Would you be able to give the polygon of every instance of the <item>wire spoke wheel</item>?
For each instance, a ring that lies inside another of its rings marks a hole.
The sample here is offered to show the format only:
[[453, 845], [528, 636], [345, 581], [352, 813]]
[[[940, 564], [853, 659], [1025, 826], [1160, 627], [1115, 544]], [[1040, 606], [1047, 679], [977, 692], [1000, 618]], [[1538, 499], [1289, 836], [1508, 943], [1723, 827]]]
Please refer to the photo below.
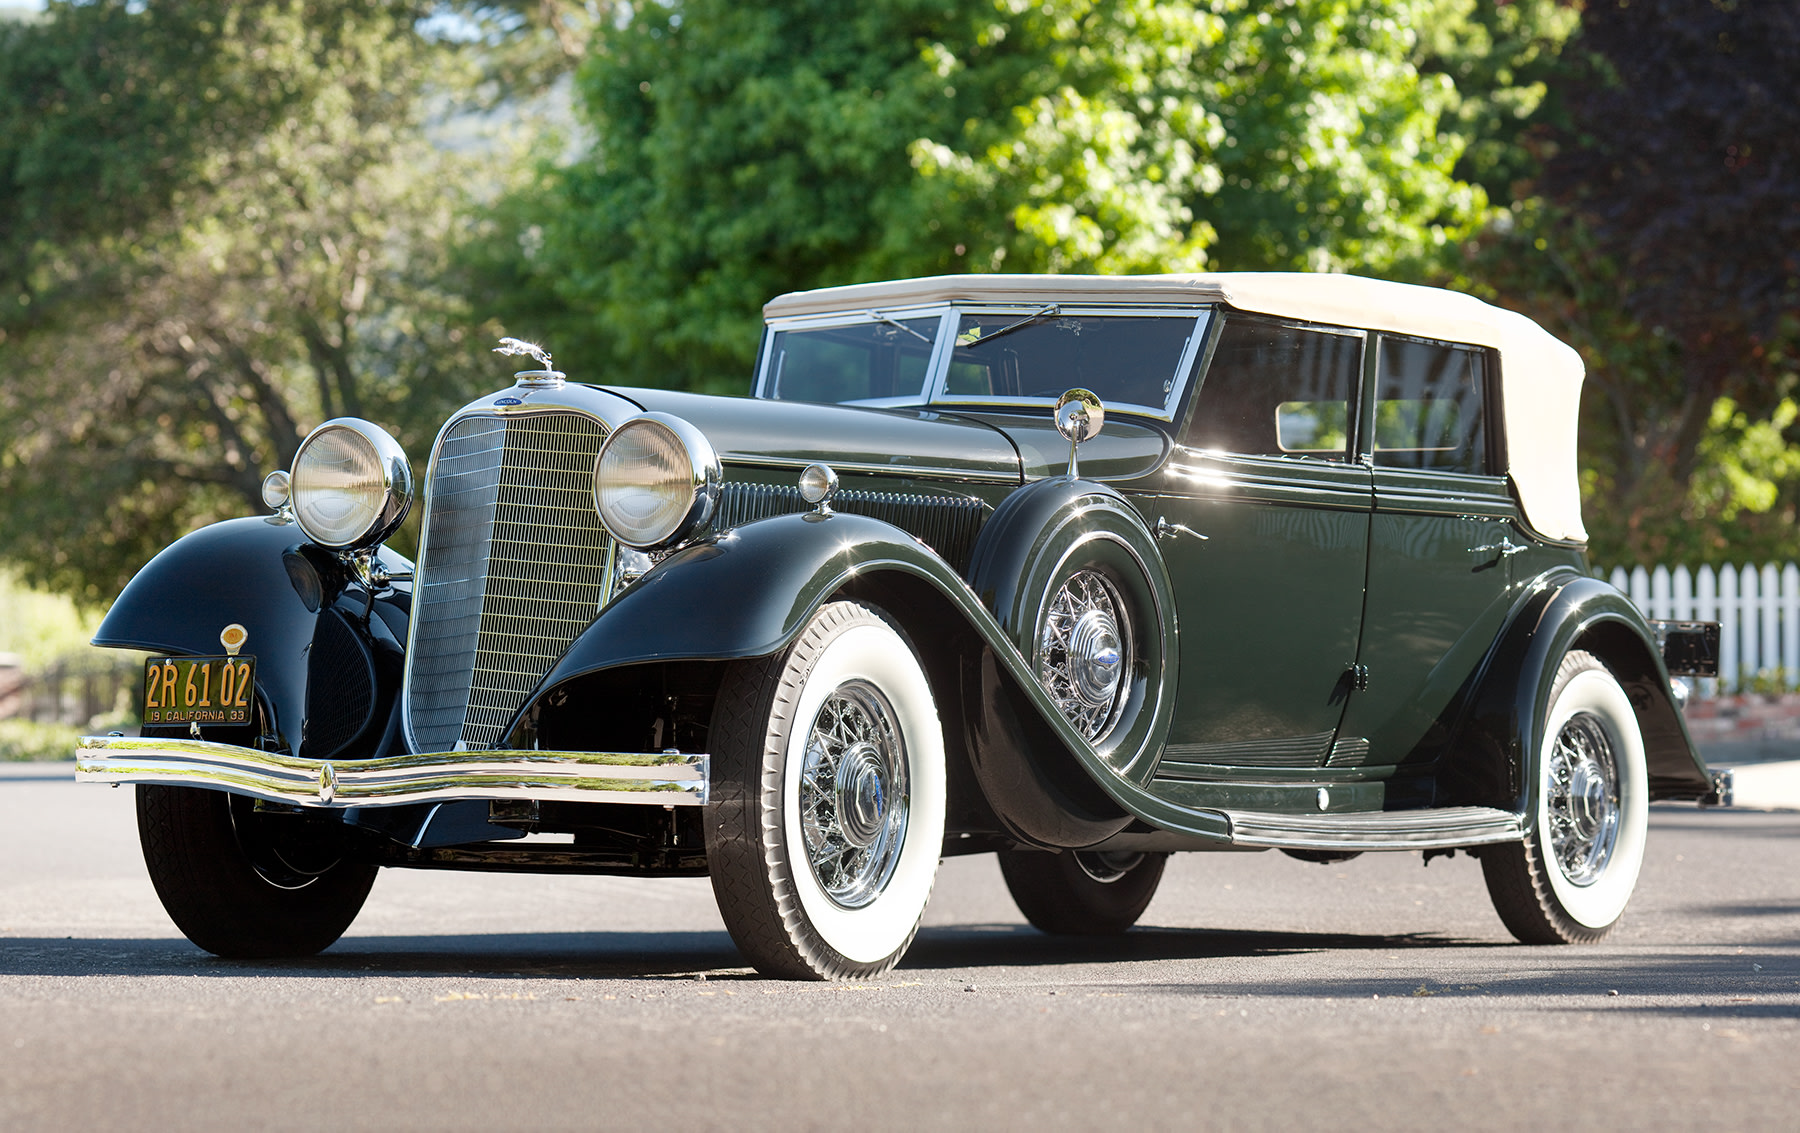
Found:
[[802, 825], [808, 863], [826, 896], [844, 908], [860, 908], [876, 898], [893, 873], [906, 835], [908, 812], [906, 756], [893, 710], [877, 687], [860, 680], [847, 683], [827, 698], [811, 728], [800, 778]]
[[910, 945], [931, 892], [944, 837], [947, 791], [942, 726], [929, 680], [909, 640], [875, 606], [836, 600], [816, 612], [785, 652], [737, 663], [727, 672], [714, 711], [710, 734], [715, 789], [706, 820], [708, 865], [723, 920], [740, 950], [763, 974], [808, 979], [864, 978], [892, 969]]
[[1563, 875], [1574, 885], [1585, 887], [1594, 883], [1604, 871], [1617, 840], [1621, 816], [1621, 803], [1614, 749], [1602, 722], [1591, 713], [1579, 713], [1562, 726], [1553, 746], [1546, 777], [1548, 830], [1550, 845]]
[[1063, 715], [1090, 741], [1101, 741], [1117, 724], [1126, 703], [1128, 688], [1126, 677], [1133, 654], [1132, 628], [1125, 602], [1113, 582], [1102, 572], [1086, 566], [1071, 573], [1052, 594], [1043, 615], [1035, 651], [1037, 676]]
[[1601, 940], [1617, 923], [1633, 892], [1643, 856], [1648, 825], [1648, 776], [1641, 730], [1629, 698], [1611, 671], [1594, 655], [1573, 649], [1561, 661], [1542, 723], [1532, 827], [1525, 841], [1487, 847], [1480, 851], [1484, 875], [1497, 913], [1516, 938], [1525, 943], [1577, 943]]

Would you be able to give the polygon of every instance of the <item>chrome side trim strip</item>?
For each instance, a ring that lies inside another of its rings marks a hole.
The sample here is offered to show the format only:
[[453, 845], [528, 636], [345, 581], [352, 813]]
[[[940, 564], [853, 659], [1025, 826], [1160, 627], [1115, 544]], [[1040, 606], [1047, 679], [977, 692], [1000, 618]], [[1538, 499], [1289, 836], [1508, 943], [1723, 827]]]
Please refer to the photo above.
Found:
[[1523, 840], [1525, 833], [1520, 816], [1504, 810], [1482, 807], [1455, 807], [1409, 811], [1331, 814], [1296, 814], [1224, 811], [1231, 823], [1232, 843], [1247, 846], [1361, 850], [1446, 848]]
[[526, 799], [654, 805], [704, 805], [709, 799], [710, 756], [690, 753], [633, 753], [499, 750], [405, 755], [378, 759], [327, 761], [305, 759], [201, 740], [160, 738], [85, 736], [78, 740], [76, 781], [91, 783], [150, 783], [217, 788], [274, 802], [340, 808], [473, 799]]
[[[850, 473], [897, 477], [914, 480], [950, 480], [959, 484], [973, 482], [1018, 485], [1021, 478], [1016, 474], [976, 469], [834, 460], [829, 461], [830, 466], [841, 474]], [[798, 471], [815, 462], [818, 458], [792, 458], [765, 454], [727, 451], [718, 454], [723, 464], [743, 467]]]

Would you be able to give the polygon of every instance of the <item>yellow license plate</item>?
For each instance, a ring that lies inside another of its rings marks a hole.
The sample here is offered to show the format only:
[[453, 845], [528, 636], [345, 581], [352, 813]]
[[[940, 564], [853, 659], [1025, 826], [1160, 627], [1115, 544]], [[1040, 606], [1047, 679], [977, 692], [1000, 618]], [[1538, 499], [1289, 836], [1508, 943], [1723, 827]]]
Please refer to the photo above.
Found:
[[147, 660], [143, 702], [145, 725], [189, 724], [210, 725], [241, 725], [250, 723], [255, 697], [254, 656], [151, 657]]

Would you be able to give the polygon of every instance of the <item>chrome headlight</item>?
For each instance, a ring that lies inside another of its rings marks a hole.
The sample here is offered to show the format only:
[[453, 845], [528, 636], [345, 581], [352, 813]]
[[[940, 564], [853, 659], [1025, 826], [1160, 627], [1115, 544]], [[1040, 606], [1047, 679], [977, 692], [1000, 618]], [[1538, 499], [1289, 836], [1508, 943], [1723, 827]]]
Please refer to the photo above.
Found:
[[719, 458], [703, 434], [691, 424], [673, 415], [652, 412], [626, 420], [608, 437], [597, 458], [594, 485], [595, 508], [606, 529], [623, 545], [642, 550], [666, 548], [692, 537], [712, 518], [722, 476]]
[[316, 543], [332, 549], [364, 549], [376, 545], [394, 531], [405, 518], [412, 499], [412, 478], [409, 464], [399, 444], [384, 429], [358, 418], [336, 418], [318, 427], [302, 443], [294, 459], [289, 486], [294, 517], [305, 534]]

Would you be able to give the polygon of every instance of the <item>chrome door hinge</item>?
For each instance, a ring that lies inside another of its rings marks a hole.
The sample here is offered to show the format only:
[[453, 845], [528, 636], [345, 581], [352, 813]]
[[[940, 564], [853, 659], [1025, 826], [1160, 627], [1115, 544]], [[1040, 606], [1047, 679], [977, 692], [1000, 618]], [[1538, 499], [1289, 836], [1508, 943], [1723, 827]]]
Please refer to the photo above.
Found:
[[1369, 668], [1361, 663], [1350, 666], [1348, 673], [1351, 689], [1355, 691], [1366, 691], [1369, 686]]

